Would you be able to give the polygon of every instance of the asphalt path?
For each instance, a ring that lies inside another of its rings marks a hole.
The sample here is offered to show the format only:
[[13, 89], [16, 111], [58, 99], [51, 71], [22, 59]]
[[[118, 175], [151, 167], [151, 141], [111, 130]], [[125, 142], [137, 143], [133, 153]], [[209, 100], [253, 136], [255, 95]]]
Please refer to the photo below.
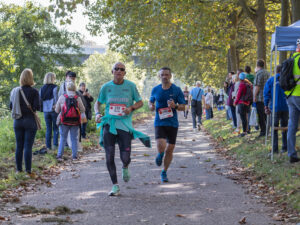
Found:
[[[257, 225], [278, 224], [268, 215], [272, 214], [272, 209], [260, 203], [250, 195], [246, 193], [246, 189], [216, 172], [215, 167], [220, 171], [225, 172], [229, 162], [217, 156], [211, 146], [208, 137], [204, 132], [193, 132], [191, 118], [185, 119], [181, 115], [180, 126], [173, 161], [168, 171], [169, 183], [161, 183], [160, 178], [161, 167], [157, 167], [154, 160], [157, 152], [155, 146], [153, 120], [149, 119], [135, 128], [149, 135], [152, 139], [152, 149], [146, 148], [137, 140], [133, 140], [132, 161], [130, 165], [131, 180], [127, 183], [123, 182], [121, 175], [122, 166], [118, 154], [116, 154], [116, 161], [121, 195], [117, 197], [109, 197], [108, 193], [111, 189], [112, 185], [106, 168], [104, 150], [84, 156], [77, 162], [70, 166], [62, 167], [62, 173], [52, 181], [52, 187], [42, 186], [38, 192], [29, 193], [22, 197], [20, 203], [6, 206], [12, 208], [28, 205], [38, 208], [53, 208], [64, 205], [72, 210], [79, 209], [86, 213], [80, 214], [61, 215], [56, 217], [69, 220], [73, 224], [94, 225], [98, 224], [109, 225], [127, 225], [142, 224], [167, 225], [181, 224], [230, 225], [239, 224], [244, 217], [246, 224]], [[55, 215], [23, 215], [16, 213], [11, 218], [10, 224], [42, 224], [43, 219], [52, 217]]]

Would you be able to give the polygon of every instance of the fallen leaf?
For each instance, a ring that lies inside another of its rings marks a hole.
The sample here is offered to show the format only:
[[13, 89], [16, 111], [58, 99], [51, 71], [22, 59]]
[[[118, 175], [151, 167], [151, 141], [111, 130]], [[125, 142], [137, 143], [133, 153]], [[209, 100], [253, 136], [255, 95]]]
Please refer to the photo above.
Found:
[[238, 221], [240, 222], [238, 223], [242, 224], [246, 224], [246, 217], [244, 217]]
[[176, 217], [180, 217], [184, 218], [185, 216], [181, 214], [177, 214]]
[[180, 166], [180, 168], [188, 168], [185, 166]]
[[144, 153], [143, 156], [147, 157], [151, 155]]

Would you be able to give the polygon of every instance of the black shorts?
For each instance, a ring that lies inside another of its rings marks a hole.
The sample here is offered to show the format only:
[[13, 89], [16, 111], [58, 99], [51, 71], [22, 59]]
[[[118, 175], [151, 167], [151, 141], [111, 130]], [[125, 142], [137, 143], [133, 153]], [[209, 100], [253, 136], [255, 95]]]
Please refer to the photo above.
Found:
[[178, 127], [166, 126], [156, 126], [155, 129], [155, 139], [160, 139], [158, 138], [166, 139], [168, 144], [175, 144], [176, 142], [177, 135], [178, 129]]

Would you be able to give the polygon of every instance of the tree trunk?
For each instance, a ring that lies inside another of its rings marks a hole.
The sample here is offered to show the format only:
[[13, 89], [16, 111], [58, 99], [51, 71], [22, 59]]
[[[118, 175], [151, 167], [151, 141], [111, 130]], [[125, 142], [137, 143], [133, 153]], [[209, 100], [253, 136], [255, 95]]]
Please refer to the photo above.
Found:
[[298, 0], [291, 0], [292, 6], [292, 23], [296, 22], [296, 21], [300, 20], [300, 1]]
[[266, 11], [265, 4], [264, 0], [258, 0], [257, 19], [256, 17], [255, 25], [257, 29], [257, 58], [259, 59], [263, 59], [266, 63], [266, 23], [265, 19]]
[[[281, 0], [281, 26], [288, 26], [289, 22], [288, 24], [289, 18], [289, 1], [287, 0]], [[287, 52], [285, 51], [281, 51], [279, 55], [279, 64], [281, 64], [287, 57]]]
[[229, 18], [231, 22], [230, 31], [231, 29], [230, 40], [231, 38], [230, 45], [229, 53], [230, 61], [230, 71], [236, 71], [237, 69], [237, 65], [236, 44], [237, 32], [237, 28], [238, 20], [237, 13], [238, 12], [234, 11], [229, 15]]
[[255, 26], [257, 30], [257, 59], [263, 59], [266, 63], [266, 22], [265, 17], [266, 13], [265, 2], [264, 0], [257, 0], [257, 4], [258, 6], [256, 10], [250, 9], [248, 5], [246, 0], [239, 0], [239, 2], [245, 12], [250, 19], [251, 19]]

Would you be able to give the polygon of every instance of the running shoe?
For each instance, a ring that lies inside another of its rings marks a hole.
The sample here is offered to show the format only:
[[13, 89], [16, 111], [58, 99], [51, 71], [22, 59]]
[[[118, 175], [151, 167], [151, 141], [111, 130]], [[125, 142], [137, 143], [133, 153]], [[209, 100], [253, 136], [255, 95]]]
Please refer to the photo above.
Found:
[[199, 123], [198, 125], [198, 131], [202, 130], [201, 129], [201, 127]]
[[111, 196], [116, 196], [120, 195], [120, 190], [119, 185], [115, 184], [116, 185], [113, 185], [111, 192], [110, 191], [108, 195]]
[[157, 166], [161, 166], [162, 165], [162, 161], [164, 156], [164, 152], [162, 153], [158, 153], [155, 160]]
[[122, 177], [124, 181], [124, 182], [128, 182], [130, 180], [130, 176], [128, 168], [122, 168]]
[[164, 182], [168, 182], [167, 173], [165, 170], [162, 170], [161, 175], [161, 181]]

